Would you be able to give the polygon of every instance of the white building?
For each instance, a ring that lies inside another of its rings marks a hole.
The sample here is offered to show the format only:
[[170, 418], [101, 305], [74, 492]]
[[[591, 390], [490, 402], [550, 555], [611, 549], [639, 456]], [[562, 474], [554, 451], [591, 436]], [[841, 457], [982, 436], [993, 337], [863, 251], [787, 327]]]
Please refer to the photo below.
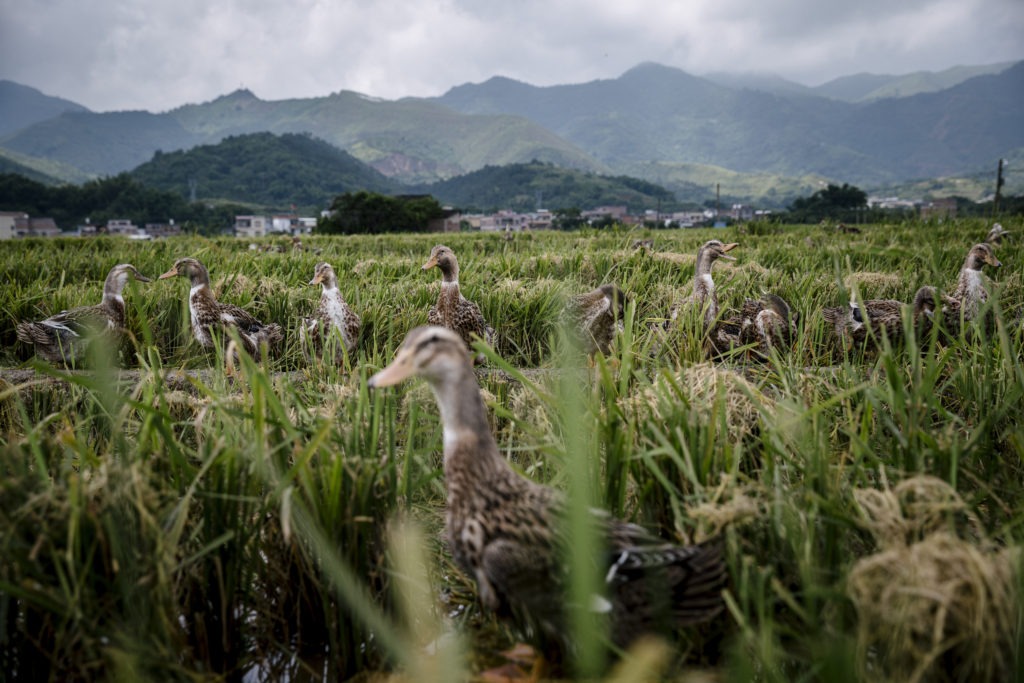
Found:
[[0, 240], [5, 239], [11, 239], [15, 237], [15, 227], [16, 219], [27, 219], [28, 215], [22, 212], [10, 212], [2, 211], [0, 214]]
[[107, 222], [106, 227], [107, 234], [111, 235], [134, 236], [140, 234], [139, 228], [128, 219], [115, 219]]
[[234, 232], [237, 237], [253, 238], [264, 237], [267, 233], [270, 226], [270, 220], [267, 216], [247, 215], [239, 215], [235, 217]]

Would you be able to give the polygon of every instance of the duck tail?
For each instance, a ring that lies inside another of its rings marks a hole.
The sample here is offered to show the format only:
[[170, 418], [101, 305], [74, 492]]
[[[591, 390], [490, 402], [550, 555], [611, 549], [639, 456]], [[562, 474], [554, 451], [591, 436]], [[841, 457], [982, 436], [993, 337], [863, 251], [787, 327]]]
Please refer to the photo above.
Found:
[[822, 314], [826, 322], [832, 325], [834, 325], [841, 320], [847, 309], [840, 307], [830, 307], [822, 309]]
[[22, 322], [17, 324], [16, 331], [17, 339], [27, 344], [35, 344], [40, 333], [37, 327], [37, 323], [31, 322]]
[[609, 299], [616, 310], [616, 317], [623, 320], [624, 316], [625, 308], [630, 301], [624, 291], [616, 283], [610, 283], [604, 285], [600, 288]]
[[273, 349], [282, 343], [284, 339], [283, 330], [279, 324], [273, 323], [262, 327], [257, 334], [257, 341], [266, 343], [269, 348]]
[[672, 565], [679, 570], [678, 579], [672, 587], [674, 620], [680, 625], [684, 626], [702, 622], [712, 618], [722, 612], [725, 606], [722, 593], [728, 579], [724, 556], [724, 540], [720, 535], [697, 545], [680, 548], [679, 556]]
[[782, 318], [786, 326], [790, 324], [792, 316], [792, 310], [788, 303], [784, 299], [777, 295], [773, 294], [768, 294], [764, 296], [764, 303], [767, 308], [773, 311]]

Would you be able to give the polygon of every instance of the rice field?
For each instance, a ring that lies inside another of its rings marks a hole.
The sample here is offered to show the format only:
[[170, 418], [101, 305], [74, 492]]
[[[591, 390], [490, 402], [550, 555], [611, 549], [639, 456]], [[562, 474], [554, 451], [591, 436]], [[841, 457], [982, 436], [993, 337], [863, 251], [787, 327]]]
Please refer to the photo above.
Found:
[[[522, 636], [478, 606], [472, 581], [456, 570], [440, 538], [444, 501], [440, 425], [432, 395], [421, 381], [370, 393], [365, 379], [388, 363], [409, 329], [424, 324], [440, 289], [438, 272], [420, 270], [434, 244], [444, 242], [459, 256], [461, 288], [496, 329], [496, 344], [478, 375], [499, 446], [514, 466], [533, 479], [566, 489], [584, 480], [591, 502], [679, 543], [725, 535], [730, 579], [725, 614], [666, 643], [643, 642], [609, 668], [577, 666], [590, 679], [758, 681], [1003, 681], [1021, 677], [1024, 504], [1023, 224], [1003, 219], [1011, 234], [995, 251], [1003, 265], [988, 280], [994, 329], [970, 328], [948, 340], [932, 335], [866, 351], [836, 345], [819, 311], [857, 297], [910, 299], [924, 283], [951, 290], [969, 246], [984, 239], [989, 223], [967, 221], [871, 225], [854, 235], [807, 226], [752, 225], [721, 230], [637, 231], [624, 228], [574, 233], [407, 235], [304, 238], [304, 251], [252, 251], [244, 240], [189, 238], [140, 243], [113, 238], [14, 241], [0, 249], [0, 666], [11, 681], [142, 680], [176, 681], [468, 680], [493, 671]], [[280, 353], [259, 363], [243, 358], [237, 375], [226, 376], [222, 352], [203, 349], [190, 337], [187, 283], [173, 279], [127, 287], [128, 340], [72, 371], [40, 363], [15, 336], [15, 324], [100, 300], [103, 279], [114, 264], [128, 262], [153, 279], [186, 255], [207, 265], [216, 295], [286, 329]], [[697, 248], [712, 237], [742, 245], [713, 270], [721, 308], [738, 309], [746, 297], [778, 293], [799, 313], [795, 346], [759, 364], [705, 361], [698, 330], [684, 325], [666, 335], [657, 326], [691, 286]], [[359, 349], [343, 368], [306, 360], [298, 341], [300, 319], [315, 309], [320, 289], [306, 285], [320, 260], [333, 264], [343, 296], [364, 320]], [[593, 369], [560, 347], [559, 314], [565, 297], [613, 281], [630, 295], [625, 332]], [[579, 651], [592, 653], [594, 634], [582, 630]], [[636, 239], [654, 239], [653, 251], [631, 249]]]

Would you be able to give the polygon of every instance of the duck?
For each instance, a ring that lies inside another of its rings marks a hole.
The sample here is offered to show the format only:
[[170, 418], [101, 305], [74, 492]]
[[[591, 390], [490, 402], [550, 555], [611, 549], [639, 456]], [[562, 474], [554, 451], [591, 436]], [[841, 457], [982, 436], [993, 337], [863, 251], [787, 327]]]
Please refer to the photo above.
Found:
[[324, 349], [324, 338], [335, 332], [342, 344], [334, 349], [333, 359], [336, 364], [342, 363], [345, 354], [353, 356], [359, 337], [361, 322], [360, 316], [354, 312], [344, 299], [338, 288], [337, 277], [330, 263], [322, 262], [315, 266], [313, 278], [309, 282], [309, 286], [322, 285], [321, 294], [316, 316], [309, 318], [303, 318], [301, 331], [304, 348], [322, 353]]
[[1011, 232], [1006, 230], [1005, 230], [1000, 223], [994, 223], [992, 227], [985, 238], [985, 242], [994, 246], [998, 246], [1001, 245], [1003, 238]]
[[[565, 538], [562, 530], [567, 501], [561, 491], [537, 483], [514, 470], [502, 456], [489, 426], [487, 414], [470, 356], [460, 335], [445, 327], [423, 326], [410, 331], [391, 363], [368, 379], [370, 389], [389, 387], [415, 375], [425, 379], [438, 403], [443, 431], [443, 464], [446, 492], [445, 536], [456, 565], [474, 580], [481, 607], [537, 636], [544, 652], [563, 653], [573, 645], [567, 640]], [[597, 560], [604, 578], [603, 595], [594, 597], [595, 618], [606, 618], [611, 642], [622, 649], [638, 637], [665, 628], [694, 625], [715, 618], [724, 608], [722, 592], [727, 580], [721, 536], [693, 545], [679, 545], [659, 539], [643, 527], [594, 510], [594, 521], [607, 549]]]
[[671, 325], [681, 315], [702, 316], [705, 339], [705, 353], [709, 358], [718, 359], [731, 355], [739, 348], [746, 347], [749, 360], [765, 360], [770, 348], [789, 345], [795, 333], [795, 315], [788, 304], [780, 296], [768, 294], [759, 299], [746, 299], [739, 315], [722, 315], [719, 309], [716, 288], [711, 274], [714, 263], [720, 259], [735, 261], [735, 258], [727, 253], [740, 246], [738, 242], [726, 244], [715, 238], [704, 243], [698, 251], [692, 294], [672, 308], [669, 321]]
[[[904, 332], [902, 310], [905, 305], [902, 301], [890, 299], [874, 299], [858, 302], [852, 297], [847, 307], [831, 307], [821, 310], [825, 320], [832, 328], [836, 338], [849, 348], [855, 346], [877, 346], [879, 339], [884, 335], [892, 344], [902, 339]], [[927, 334], [934, 317], [935, 305], [935, 288], [926, 286], [919, 289], [915, 296], [911, 305], [911, 320], [920, 338]]]
[[[921, 288], [915, 298], [921, 297], [923, 304], [930, 305], [933, 311], [941, 311], [941, 318], [947, 332], [953, 334], [960, 329], [961, 323], [975, 320], [988, 297], [984, 267], [1001, 268], [1002, 264], [996, 257], [992, 243], [982, 242], [972, 246], [966, 256], [960, 271], [956, 287], [951, 293], [939, 297], [934, 287], [926, 286]], [[984, 324], [991, 326], [992, 320], [986, 320]]]
[[745, 299], [740, 316], [740, 332], [739, 341], [750, 349], [750, 358], [766, 360], [771, 349], [775, 348], [781, 350], [791, 346], [796, 335], [796, 327], [799, 316], [781, 296], [769, 293], [764, 295], [759, 299]]
[[628, 302], [626, 295], [615, 283], [608, 283], [588, 292], [576, 295], [569, 299], [565, 309], [567, 321], [583, 352], [592, 358], [595, 353], [608, 354], [615, 334], [623, 330], [625, 306]]
[[705, 330], [712, 330], [718, 321], [719, 314], [717, 294], [714, 282], [711, 274], [714, 263], [719, 259], [735, 261], [735, 257], [728, 255], [728, 252], [738, 247], [739, 243], [724, 243], [714, 238], [704, 243], [698, 251], [692, 292], [689, 296], [674, 305], [670, 311], [669, 324], [676, 322], [681, 314], [702, 316]]
[[129, 279], [147, 283], [152, 281], [144, 276], [131, 264], [123, 263], [112, 267], [105, 279], [102, 298], [99, 304], [64, 310], [44, 320], [36, 322], [25, 321], [17, 324], [16, 335], [19, 340], [33, 346], [37, 355], [54, 364], [74, 365], [85, 357], [90, 342], [95, 338], [104, 336], [117, 342], [125, 329], [125, 304], [122, 294]]
[[[494, 330], [486, 321], [477, 304], [465, 298], [461, 293], [459, 285], [459, 266], [454, 252], [446, 245], [437, 245], [432, 248], [428, 261], [423, 264], [421, 270], [426, 271], [436, 267], [442, 272], [441, 291], [436, 305], [428, 311], [428, 324], [446, 327], [454, 331], [462, 338], [468, 349], [472, 350], [473, 335], [478, 336], [490, 346], [494, 346]], [[473, 359], [476, 364], [482, 363], [485, 359], [484, 354], [479, 354]]]
[[159, 280], [177, 277], [188, 278], [190, 282], [189, 305], [191, 324], [194, 337], [203, 347], [210, 348], [214, 346], [214, 331], [232, 329], [236, 330], [242, 346], [254, 359], [259, 360], [261, 356], [261, 347], [265, 344], [268, 349], [275, 349], [283, 340], [283, 329], [276, 323], [264, 324], [247, 311], [238, 306], [218, 302], [211, 291], [208, 269], [196, 258], [181, 258], [176, 261], [171, 269], [159, 276]]

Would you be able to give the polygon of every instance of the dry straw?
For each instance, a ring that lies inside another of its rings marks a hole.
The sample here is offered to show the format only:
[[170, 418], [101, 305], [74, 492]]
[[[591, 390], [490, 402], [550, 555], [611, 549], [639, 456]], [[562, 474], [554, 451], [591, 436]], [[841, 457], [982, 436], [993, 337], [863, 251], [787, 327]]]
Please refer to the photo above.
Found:
[[1019, 562], [1019, 549], [1000, 549], [982, 537], [979, 525], [967, 512], [967, 507], [953, 488], [938, 478], [921, 475], [905, 480], [892, 489], [859, 489], [853, 494], [863, 515], [863, 523], [883, 550], [856, 562], [849, 575], [846, 589], [859, 615], [857, 638], [865, 679], [898, 681], [1007, 680], [1014, 665], [1019, 597], [1015, 588], [1015, 564]]
[[756, 429], [761, 411], [772, 406], [772, 401], [761, 393], [753, 384], [734, 371], [716, 366], [712, 363], [702, 363], [689, 366], [670, 376], [660, 375], [653, 384], [641, 391], [638, 398], [641, 405], [646, 405], [655, 420], [661, 421], [667, 418], [667, 412], [676, 410], [679, 401], [683, 400], [689, 406], [691, 418], [699, 423], [706, 423], [718, 418], [718, 405], [722, 406], [731, 438], [738, 440]]

